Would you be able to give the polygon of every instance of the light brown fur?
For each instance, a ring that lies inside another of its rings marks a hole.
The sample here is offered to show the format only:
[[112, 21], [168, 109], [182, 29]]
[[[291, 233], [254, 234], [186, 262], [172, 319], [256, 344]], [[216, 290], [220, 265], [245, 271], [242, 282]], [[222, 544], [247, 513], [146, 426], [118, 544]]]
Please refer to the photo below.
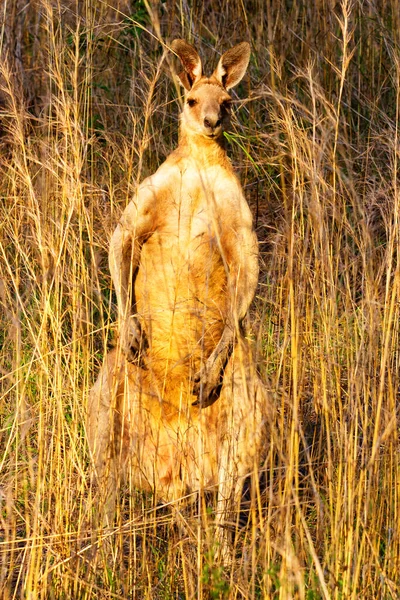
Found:
[[258, 277], [258, 249], [249, 208], [223, 146], [222, 133], [229, 119], [229, 89], [242, 78], [248, 63], [249, 47], [245, 42], [224, 54], [211, 78], [203, 77], [201, 63], [196, 51], [182, 40], [175, 40], [173, 47], [186, 69], [180, 76], [187, 92], [182, 118], [180, 144], [155, 173], [141, 184], [134, 199], [127, 207], [113, 235], [110, 246], [110, 268], [117, 295], [120, 326], [120, 346], [108, 355], [90, 395], [88, 419], [89, 442], [98, 477], [102, 480], [109, 517], [113, 514], [114, 496], [118, 480], [128, 471], [135, 486], [155, 492], [159, 498], [171, 501], [199, 488], [218, 486], [220, 520], [226, 513], [228, 500], [239, 497], [243, 477], [254, 469], [264, 441], [265, 392], [255, 370], [250, 345], [242, 338], [241, 323], [253, 298]]

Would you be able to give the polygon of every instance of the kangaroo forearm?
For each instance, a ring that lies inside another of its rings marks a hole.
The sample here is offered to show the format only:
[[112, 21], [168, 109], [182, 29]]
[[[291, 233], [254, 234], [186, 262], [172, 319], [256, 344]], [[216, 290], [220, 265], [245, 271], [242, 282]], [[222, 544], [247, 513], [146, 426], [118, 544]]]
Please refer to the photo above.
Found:
[[240, 255], [237, 261], [231, 265], [229, 276], [229, 284], [231, 300], [231, 311], [234, 323], [240, 322], [245, 316], [254, 297], [258, 281], [259, 270], [258, 259], [258, 248], [253, 245], [251, 251], [246, 254], [246, 260], [240, 260]]
[[124, 231], [121, 225], [118, 225], [112, 237], [110, 246], [109, 257], [109, 267], [117, 298], [118, 312], [120, 320], [128, 317], [128, 306], [131, 293], [131, 287], [130, 283], [132, 270], [132, 237], [128, 232]]
[[246, 315], [254, 297], [257, 284], [258, 268], [257, 264], [256, 275], [254, 272], [254, 268], [252, 274], [243, 274], [239, 272], [237, 276], [237, 281], [233, 292], [234, 296], [233, 303], [233, 311], [237, 321], [240, 322]]
[[117, 297], [119, 318], [123, 320], [129, 317], [132, 311], [133, 280], [139, 264], [140, 254], [142, 245], [150, 234], [154, 225], [152, 209], [154, 202], [154, 194], [146, 186], [139, 189], [136, 201], [131, 201], [125, 209], [111, 239], [109, 255], [109, 266]]

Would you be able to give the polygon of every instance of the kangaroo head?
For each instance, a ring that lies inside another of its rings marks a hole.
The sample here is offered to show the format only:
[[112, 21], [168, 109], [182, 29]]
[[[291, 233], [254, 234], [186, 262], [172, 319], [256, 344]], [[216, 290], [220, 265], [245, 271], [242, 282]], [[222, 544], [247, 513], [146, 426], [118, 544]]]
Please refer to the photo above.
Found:
[[184, 70], [179, 76], [182, 84], [186, 90], [185, 104], [182, 114], [182, 126], [186, 133], [193, 135], [199, 135], [204, 138], [213, 139], [219, 138], [229, 122], [231, 97], [228, 90], [238, 84], [244, 75], [247, 68], [250, 56], [250, 45], [246, 42], [242, 42], [223, 54], [213, 74], [209, 77], [204, 76], [201, 60], [196, 50], [184, 40], [178, 39], [171, 44], [172, 49], [181, 60]]

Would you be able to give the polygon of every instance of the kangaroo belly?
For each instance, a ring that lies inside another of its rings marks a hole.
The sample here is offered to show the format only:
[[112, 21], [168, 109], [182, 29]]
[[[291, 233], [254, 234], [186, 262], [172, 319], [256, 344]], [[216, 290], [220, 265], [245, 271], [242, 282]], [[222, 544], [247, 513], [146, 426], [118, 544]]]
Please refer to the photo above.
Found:
[[142, 489], [155, 491], [159, 497], [165, 501], [175, 500], [203, 486], [206, 488], [217, 484], [220, 458], [220, 440], [224, 438], [228, 414], [224, 404], [217, 403], [205, 409], [176, 407], [173, 403], [162, 401], [155, 391], [151, 373], [130, 363], [126, 365], [125, 377], [118, 388], [113, 436], [116, 452], [130, 472], [129, 481], [134, 485]]
[[180, 244], [176, 236], [170, 236], [156, 233], [143, 245], [139, 268], [135, 283], [136, 306], [149, 342], [149, 357], [152, 369], [161, 376], [178, 377], [187, 376], [188, 369], [196, 371], [200, 368], [201, 361], [209, 356], [221, 337], [227, 312], [226, 299], [226, 274], [222, 259], [215, 240], [206, 235], [199, 235], [186, 244]]

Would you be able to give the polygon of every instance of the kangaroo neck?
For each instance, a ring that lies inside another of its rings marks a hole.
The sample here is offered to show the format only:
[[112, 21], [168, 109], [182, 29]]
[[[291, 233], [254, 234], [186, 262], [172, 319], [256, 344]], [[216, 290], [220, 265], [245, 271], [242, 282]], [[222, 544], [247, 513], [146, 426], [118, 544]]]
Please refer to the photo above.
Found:
[[211, 139], [195, 133], [189, 133], [181, 127], [178, 150], [181, 155], [191, 159], [198, 163], [203, 167], [219, 165], [223, 166], [227, 168], [231, 168], [229, 159], [226, 153], [224, 136], [215, 139]]

